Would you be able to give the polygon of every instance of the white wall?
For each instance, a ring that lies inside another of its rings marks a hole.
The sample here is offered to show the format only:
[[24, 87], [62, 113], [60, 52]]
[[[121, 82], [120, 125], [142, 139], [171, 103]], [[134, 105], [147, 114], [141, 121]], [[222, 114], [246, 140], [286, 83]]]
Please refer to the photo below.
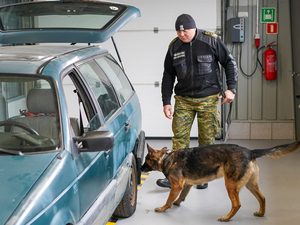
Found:
[[[160, 90], [161, 86], [155, 87], [153, 83], [158, 82], [161, 84], [163, 69], [164, 58], [169, 44], [176, 36], [175, 27], [175, 20], [180, 14], [185, 13], [192, 15], [196, 22], [198, 28], [209, 30], [214, 32], [216, 30], [217, 16], [217, 5], [216, 0], [188, 0], [184, 1], [172, 0], [121, 0], [122, 3], [133, 5], [140, 9], [142, 16], [132, 21], [128, 24], [119, 32], [114, 37], [116, 43], [124, 65], [125, 71], [137, 92], [142, 106], [143, 123], [142, 127], [148, 137], [172, 137], [171, 125], [171, 121], [164, 117]], [[101, 44], [112, 53], [115, 53], [111, 41]], [[192, 136], [197, 136], [196, 127], [193, 125]], [[159, 29], [158, 33], [153, 32], [155, 26]], [[117, 58], [116, 54], [112, 55]]]

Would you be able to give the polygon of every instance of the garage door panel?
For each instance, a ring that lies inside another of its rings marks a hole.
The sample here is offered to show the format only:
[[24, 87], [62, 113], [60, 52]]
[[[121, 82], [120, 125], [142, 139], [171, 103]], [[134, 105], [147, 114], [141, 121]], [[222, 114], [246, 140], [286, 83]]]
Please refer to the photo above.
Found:
[[[132, 21], [114, 36], [127, 76], [130, 78], [135, 89], [138, 93], [142, 108], [143, 129], [148, 137], [172, 137], [171, 121], [164, 117], [160, 90], [163, 71], [164, 58], [166, 54], [169, 43], [176, 37], [175, 25], [175, 21], [178, 16], [183, 13], [191, 14], [194, 18], [198, 28], [209, 30], [214, 32], [216, 30], [217, 18], [217, 1], [197, 0], [199, 1], [189, 0], [183, 1], [165, 0], [164, 1], [158, 0], [147, 1], [133, 0], [122, 0], [123, 3], [133, 5], [139, 8], [142, 16]], [[101, 44], [111, 52], [116, 52], [110, 40], [105, 43]], [[197, 124], [194, 122], [191, 133], [193, 137], [197, 137]], [[153, 86], [156, 82], [160, 83], [158, 87]], [[154, 27], [158, 28], [158, 33], [154, 32]], [[116, 53], [113, 57], [117, 58]]]

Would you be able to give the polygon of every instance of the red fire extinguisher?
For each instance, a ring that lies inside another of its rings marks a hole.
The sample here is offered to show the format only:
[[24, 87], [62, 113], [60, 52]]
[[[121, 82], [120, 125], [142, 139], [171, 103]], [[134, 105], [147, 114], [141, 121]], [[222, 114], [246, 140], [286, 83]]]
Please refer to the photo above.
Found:
[[264, 58], [265, 70], [263, 74], [265, 75], [266, 80], [276, 80], [277, 76], [276, 58], [276, 51], [271, 48], [271, 46], [277, 46], [275, 45], [271, 45], [275, 42], [273, 42], [268, 45], [269, 48], [264, 52]]

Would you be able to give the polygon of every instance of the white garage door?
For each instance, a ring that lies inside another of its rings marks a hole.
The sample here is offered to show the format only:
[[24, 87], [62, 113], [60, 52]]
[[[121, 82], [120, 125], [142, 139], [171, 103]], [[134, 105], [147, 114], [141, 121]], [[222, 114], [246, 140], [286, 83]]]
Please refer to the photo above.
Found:
[[[147, 137], [172, 137], [171, 120], [164, 117], [161, 97], [161, 84], [163, 69], [164, 58], [169, 44], [176, 36], [175, 25], [175, 20], [180, 14], [185, 13], [192, 15], [196, 22], [198, 28], [215, 32], [217, 21], [217, 0], [187, 0], [183, 1], [167, 0], [122, 0], [120, 2], [132, 5], [138, 7], [141, 11], [141, 17], [133, 20], [114, 36], [114, 38], [121, 56], [125, 71], [138, 94], [142, 107], [143, 123], [142, 127], [145, 132]], [[115, 52], [111, 41], [106, 41], [108, 42], [101, 45], [107, 48], [111, 53]], [[191, 136], [197, 137], [196, 124], [194, 124], [192, 130]], [[116, 54], [112, 54], [117, 58]]]

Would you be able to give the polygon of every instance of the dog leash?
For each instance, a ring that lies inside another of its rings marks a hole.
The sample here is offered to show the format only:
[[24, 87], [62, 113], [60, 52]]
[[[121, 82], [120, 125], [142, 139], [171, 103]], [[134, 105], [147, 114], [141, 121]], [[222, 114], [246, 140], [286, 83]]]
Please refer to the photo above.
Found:
[[[231, 122], [231, 118], [232, 108], [233, 102], [229, 103], [230, 105], [229, 110], [225, 124], [225, 132], [226, 134], [224, 139], [224, 143], [226, 143], [228, 138], [229, 129]], [[226, 98], [226, 96], [224, 91], [221, 91], [222, 98]]]

